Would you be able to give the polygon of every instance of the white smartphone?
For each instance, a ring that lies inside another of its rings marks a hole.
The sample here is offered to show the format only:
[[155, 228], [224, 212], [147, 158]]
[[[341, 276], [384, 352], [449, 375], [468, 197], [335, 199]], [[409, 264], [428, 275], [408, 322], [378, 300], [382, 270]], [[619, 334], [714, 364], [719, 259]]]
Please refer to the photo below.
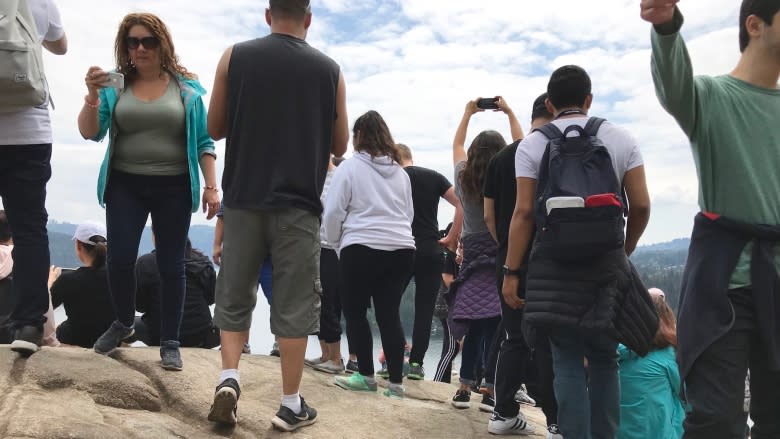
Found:
[[108, 75], [108, 79], [102, 83], [101, 82], [101, 87], [107, 87], [119, 89], [124, 89], [124, 76], [122, 73], [114, 72], [109, 72]]
[[546, 208], [548, 215], [553, 209], [560, 208], [584, 208], [585, 204], [584, 199], [580, 197], [551, 197], [546, 202]]

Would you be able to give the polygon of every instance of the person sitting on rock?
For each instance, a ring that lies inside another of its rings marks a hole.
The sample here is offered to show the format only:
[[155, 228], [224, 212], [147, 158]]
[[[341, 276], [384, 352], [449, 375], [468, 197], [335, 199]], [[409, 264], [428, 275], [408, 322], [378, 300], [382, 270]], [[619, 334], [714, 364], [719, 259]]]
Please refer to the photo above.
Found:
[[[186, 281], [184, 307], [180, 324], [180, 342], [182, 347], [197, 347], [210, 349], [220, 345], [219, 330], [212, 323], [212, 317], [209, 307], [215, 300], [216, 272], [208, 257], [193, 247], [188, 237], [185, 248], [185, 273]], [[136, 280], [137, 286], [136, 309], [145, 314], [135, 319], [136, 338], [149, 346], [160, 346], [160, 325], [162, 312], [160, 299], [162, 283], [159, 276], [156, 251], [140, 256], [136, 264]]]
[[106, 229], [104, 225], [96, 222], [86, 222], [77, 226], [74, 236], [76, 254], [82, 265], [79, 269], [66, 271], [57, 267], [51, 267], [49, 279], [52, 307], [64, 306], [67, 317], [56, 329], [56, 337], [62, 344], [91, 348], [95, 342], [109, 327], [114, 319], [105, 265], [107, 250]]

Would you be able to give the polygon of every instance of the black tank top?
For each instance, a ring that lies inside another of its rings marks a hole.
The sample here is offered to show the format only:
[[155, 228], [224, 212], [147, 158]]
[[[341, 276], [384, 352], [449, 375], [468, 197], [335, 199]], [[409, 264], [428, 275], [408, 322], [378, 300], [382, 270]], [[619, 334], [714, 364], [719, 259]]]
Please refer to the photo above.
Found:
[[268, 210], [283, 207], [297, 207], [319, 215], [322, 211], [320, 197], [326, 176], [332, 141], [333, 125], [336, 118], [336, 96], [340, 69], [334, 61], [302, 40], [285, 34], [271, 34], [265, 37], [237, 44], [233, 48], [228, 72], [227, 137], [223, 178], [224, 204], [230, 208]]

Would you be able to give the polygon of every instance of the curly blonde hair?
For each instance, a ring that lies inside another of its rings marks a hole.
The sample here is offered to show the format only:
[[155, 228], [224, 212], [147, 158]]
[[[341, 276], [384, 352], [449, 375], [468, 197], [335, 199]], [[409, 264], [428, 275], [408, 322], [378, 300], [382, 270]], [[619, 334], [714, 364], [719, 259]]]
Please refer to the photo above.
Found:
[[137, 72], [130, 61], [127, 40], [130, 29], [136, 25], [141, 25], [147, 28], [160, 42], [161, 65], [164, 70], [177, 77], [183, 77], [187, 79], [195, 79], [195, 76], [179, 63], [178, 57], [175, 53], [174, 45], [168, 28], [160, 18], [150, 13], [132, 13], [125, 16], [119, 26], [115, 42], [116, 72], [123, 73], [130, 83], [137, 77]]

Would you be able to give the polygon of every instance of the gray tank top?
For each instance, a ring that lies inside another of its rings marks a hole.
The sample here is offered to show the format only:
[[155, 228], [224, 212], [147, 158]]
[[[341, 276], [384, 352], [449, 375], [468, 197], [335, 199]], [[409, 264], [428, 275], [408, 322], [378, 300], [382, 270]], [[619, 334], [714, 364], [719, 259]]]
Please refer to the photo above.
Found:
[[187, 143], [185, 129], [185, 111], [177, 81], [172, 78], [165, 93], [159, 98], [151, 102], [144, 102], [135, 97], [130, 86], [125, 89], [116, 105], [114, 113], [118, 129], [118, 133], [114, 146], [112, 161], [112, 168], [124, 172], [143, 175], [180, 175], [188, 173]]

